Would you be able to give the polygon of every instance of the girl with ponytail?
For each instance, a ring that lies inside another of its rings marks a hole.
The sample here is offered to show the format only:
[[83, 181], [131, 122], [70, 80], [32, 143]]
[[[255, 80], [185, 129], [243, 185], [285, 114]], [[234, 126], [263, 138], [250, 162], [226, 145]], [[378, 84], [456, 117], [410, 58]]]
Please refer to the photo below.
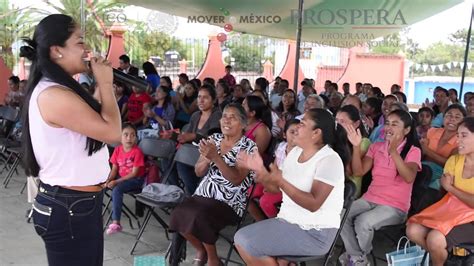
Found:
[[344, 193], [344, 172], [345, 166], [350, 160], [347, 137], [344, 128], [336, 123], [334, 117], [326, 109], [311, 109], [305, 113], [298, 127], [295, 142], [296, 146], [289, 152], [283, 163], [282, 170], [271, 164], [269, 172], [263, 165], [262, 159], [258, 153], [250, 155], [244, 154], [239, 154], [238, 165], [253, 170], [257, 173], [256, 181], [264, 185], [265, 189], [270, 192], [282, 191], [283, 199], [281, 207], [277, 217], [252, 224], [238, 231], [235, 236], [235, 244], [241, 256], [247, 265], [285, 265], [289, 263], [276, 257], [284, 254], [288, 256], [319, 256], [327, 253], [334, 239], [340, 224], [340, 214], [342, 210]]
[[119, 143], [121, 136], [121, 121], [112, 86], [113, 79], [112, 68], [108, 61], [100, 57], [91, 59], [90, 66], [96, 80], [101, 101], [95, 100], [72, 76], [86, 71], [88, 66], [84, 62], [87, 53], [80, 27], [70, 16], [55, 14], [46, 17], [36, 27], [33, 39], [24, 39], [26, 45], [21, 47], [20, 55], [32, 61], [23, 111], [22, 123], [24, 127], [23, 136], [23, 159], [26, 175], [40, 178], [39, 192], [34, 201], [32, 215], [36, 231], [42, 238], [45, 243], [49, 265], [102, 265], [103, 257], [103, 242], [101, 212], [103, 184], [106, 180], [110, 169], [108, 163], [109, 152], [103, 143]]

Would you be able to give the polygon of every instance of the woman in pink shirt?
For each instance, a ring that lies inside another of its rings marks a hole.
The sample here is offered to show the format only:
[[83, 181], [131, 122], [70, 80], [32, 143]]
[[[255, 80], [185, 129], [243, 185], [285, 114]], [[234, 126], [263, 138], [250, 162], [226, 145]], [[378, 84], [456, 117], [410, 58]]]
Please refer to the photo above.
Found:
[[353, 173], [358, 176], [362, 176], [372, 169], [372, 181], [366, 193], [359, 199], [354, 202], [351, 208], [346, 222], [341, 232], [342, 237], [346, 251], [339, 259], [342, 265], [352, 264], [357, 265], [368, 265], [367, 255], [372, 251], [372, 242], [375, 231], [383, 226], [399, 224], [405, 221], [410, 205], [412, 186], [417, 173], [421, 168], [421, 153], [412, 117], [408, 112], [401, 110], [395, 110], [388, 115], [385, 121], [385, 141], [372, 144], [365, 156], [361, 158], [359, 149], [362, 139], [360, 131], [355, 129], [351, 126], [347, 126], [348, 138], [354, 147], [351, 161]]

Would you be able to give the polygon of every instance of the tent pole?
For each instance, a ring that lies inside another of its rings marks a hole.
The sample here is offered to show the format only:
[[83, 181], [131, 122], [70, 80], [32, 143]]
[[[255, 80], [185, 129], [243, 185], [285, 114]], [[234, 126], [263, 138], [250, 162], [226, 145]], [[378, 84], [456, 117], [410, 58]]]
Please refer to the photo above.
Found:
[[474, 4], [473, 2], [472, 7], [471, 16], [469, 29], [468, 30], [467, 38], [466, 47], [464, 58], [464, 63], [462, 72], [462, 76], [460, 88], [459, 98], [461, 99], [463, 91], [464, 83], [465, 76], [467, 67], [468, 56], [470, 48], [471, 34], [472, 24], [474, 17]]
[[85, 18], [84, 1], [86, 0], [81, 0], [80, 5], [80, 9], [81, 21], [80, 26], [81, 24], [81, 30], [83, 33], [85, 38], [86, 34], [84, 34], [85, 30]]
[[297, 31], [296, 44], [296, 52], [294, 82], [293, 88], [296, 93], [298, 92], [298, 80], [299, 68], [300, 50], [301, 42], [302, 24], [303, 10], [304, 0], [299, 0], [298, 11]]

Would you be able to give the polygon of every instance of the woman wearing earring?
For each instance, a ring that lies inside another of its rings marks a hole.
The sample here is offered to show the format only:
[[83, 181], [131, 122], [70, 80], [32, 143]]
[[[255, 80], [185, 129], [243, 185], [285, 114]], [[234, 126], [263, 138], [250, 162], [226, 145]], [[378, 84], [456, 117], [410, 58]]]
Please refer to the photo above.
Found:
[[113, 91], [113, 76], [110, 62], [100, 57], [91, 59], [91, 68], [97, 83], [100, 101], [95, 100], [72, 76], [86, 71], [88, 67], [84, 63], [87, 53], [79, 25], [70, 16], [55, 14], [43, 19], [37, 26], [32, 40], [24, 40], [29, 45], [21, 47], [21, 55], [32, 61], [27, 89], [23, 120], [23, 142], [24, 148], [23, 159], [27, 176], [39, 177], [40, 181], [39, 192], [33, 204], [32, 216], [36, 232], [44, 240], [49, 265], [103, 265], [102, 201], [103, 195], [102, 190], [110, 169], [108, 162], [109, 153], [104, 143], [119, 143], [121, 134], [121, 122], [120, 115]]

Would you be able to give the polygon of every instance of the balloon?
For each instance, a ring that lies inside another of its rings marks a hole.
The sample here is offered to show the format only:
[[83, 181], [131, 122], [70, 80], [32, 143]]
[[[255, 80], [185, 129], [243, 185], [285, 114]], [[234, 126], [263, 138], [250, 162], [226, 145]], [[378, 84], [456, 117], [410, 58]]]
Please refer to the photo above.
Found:
[[224, 33], [219, 33], [217, 36], [217, 40], [221, 42], [225, 42], [227, 39], [227, 35]]
[[224, 26], [224, 30], [227, 32], [231, 32], [233, 30], [233, 26], [232, 25], [228, 23], [229, 24], [225, 24]]
[[227, 10], [223, 8], [219, 8], [219, 10], [223, 12], [224, 16], [229, 16], [230, 14], [231, 13]]

